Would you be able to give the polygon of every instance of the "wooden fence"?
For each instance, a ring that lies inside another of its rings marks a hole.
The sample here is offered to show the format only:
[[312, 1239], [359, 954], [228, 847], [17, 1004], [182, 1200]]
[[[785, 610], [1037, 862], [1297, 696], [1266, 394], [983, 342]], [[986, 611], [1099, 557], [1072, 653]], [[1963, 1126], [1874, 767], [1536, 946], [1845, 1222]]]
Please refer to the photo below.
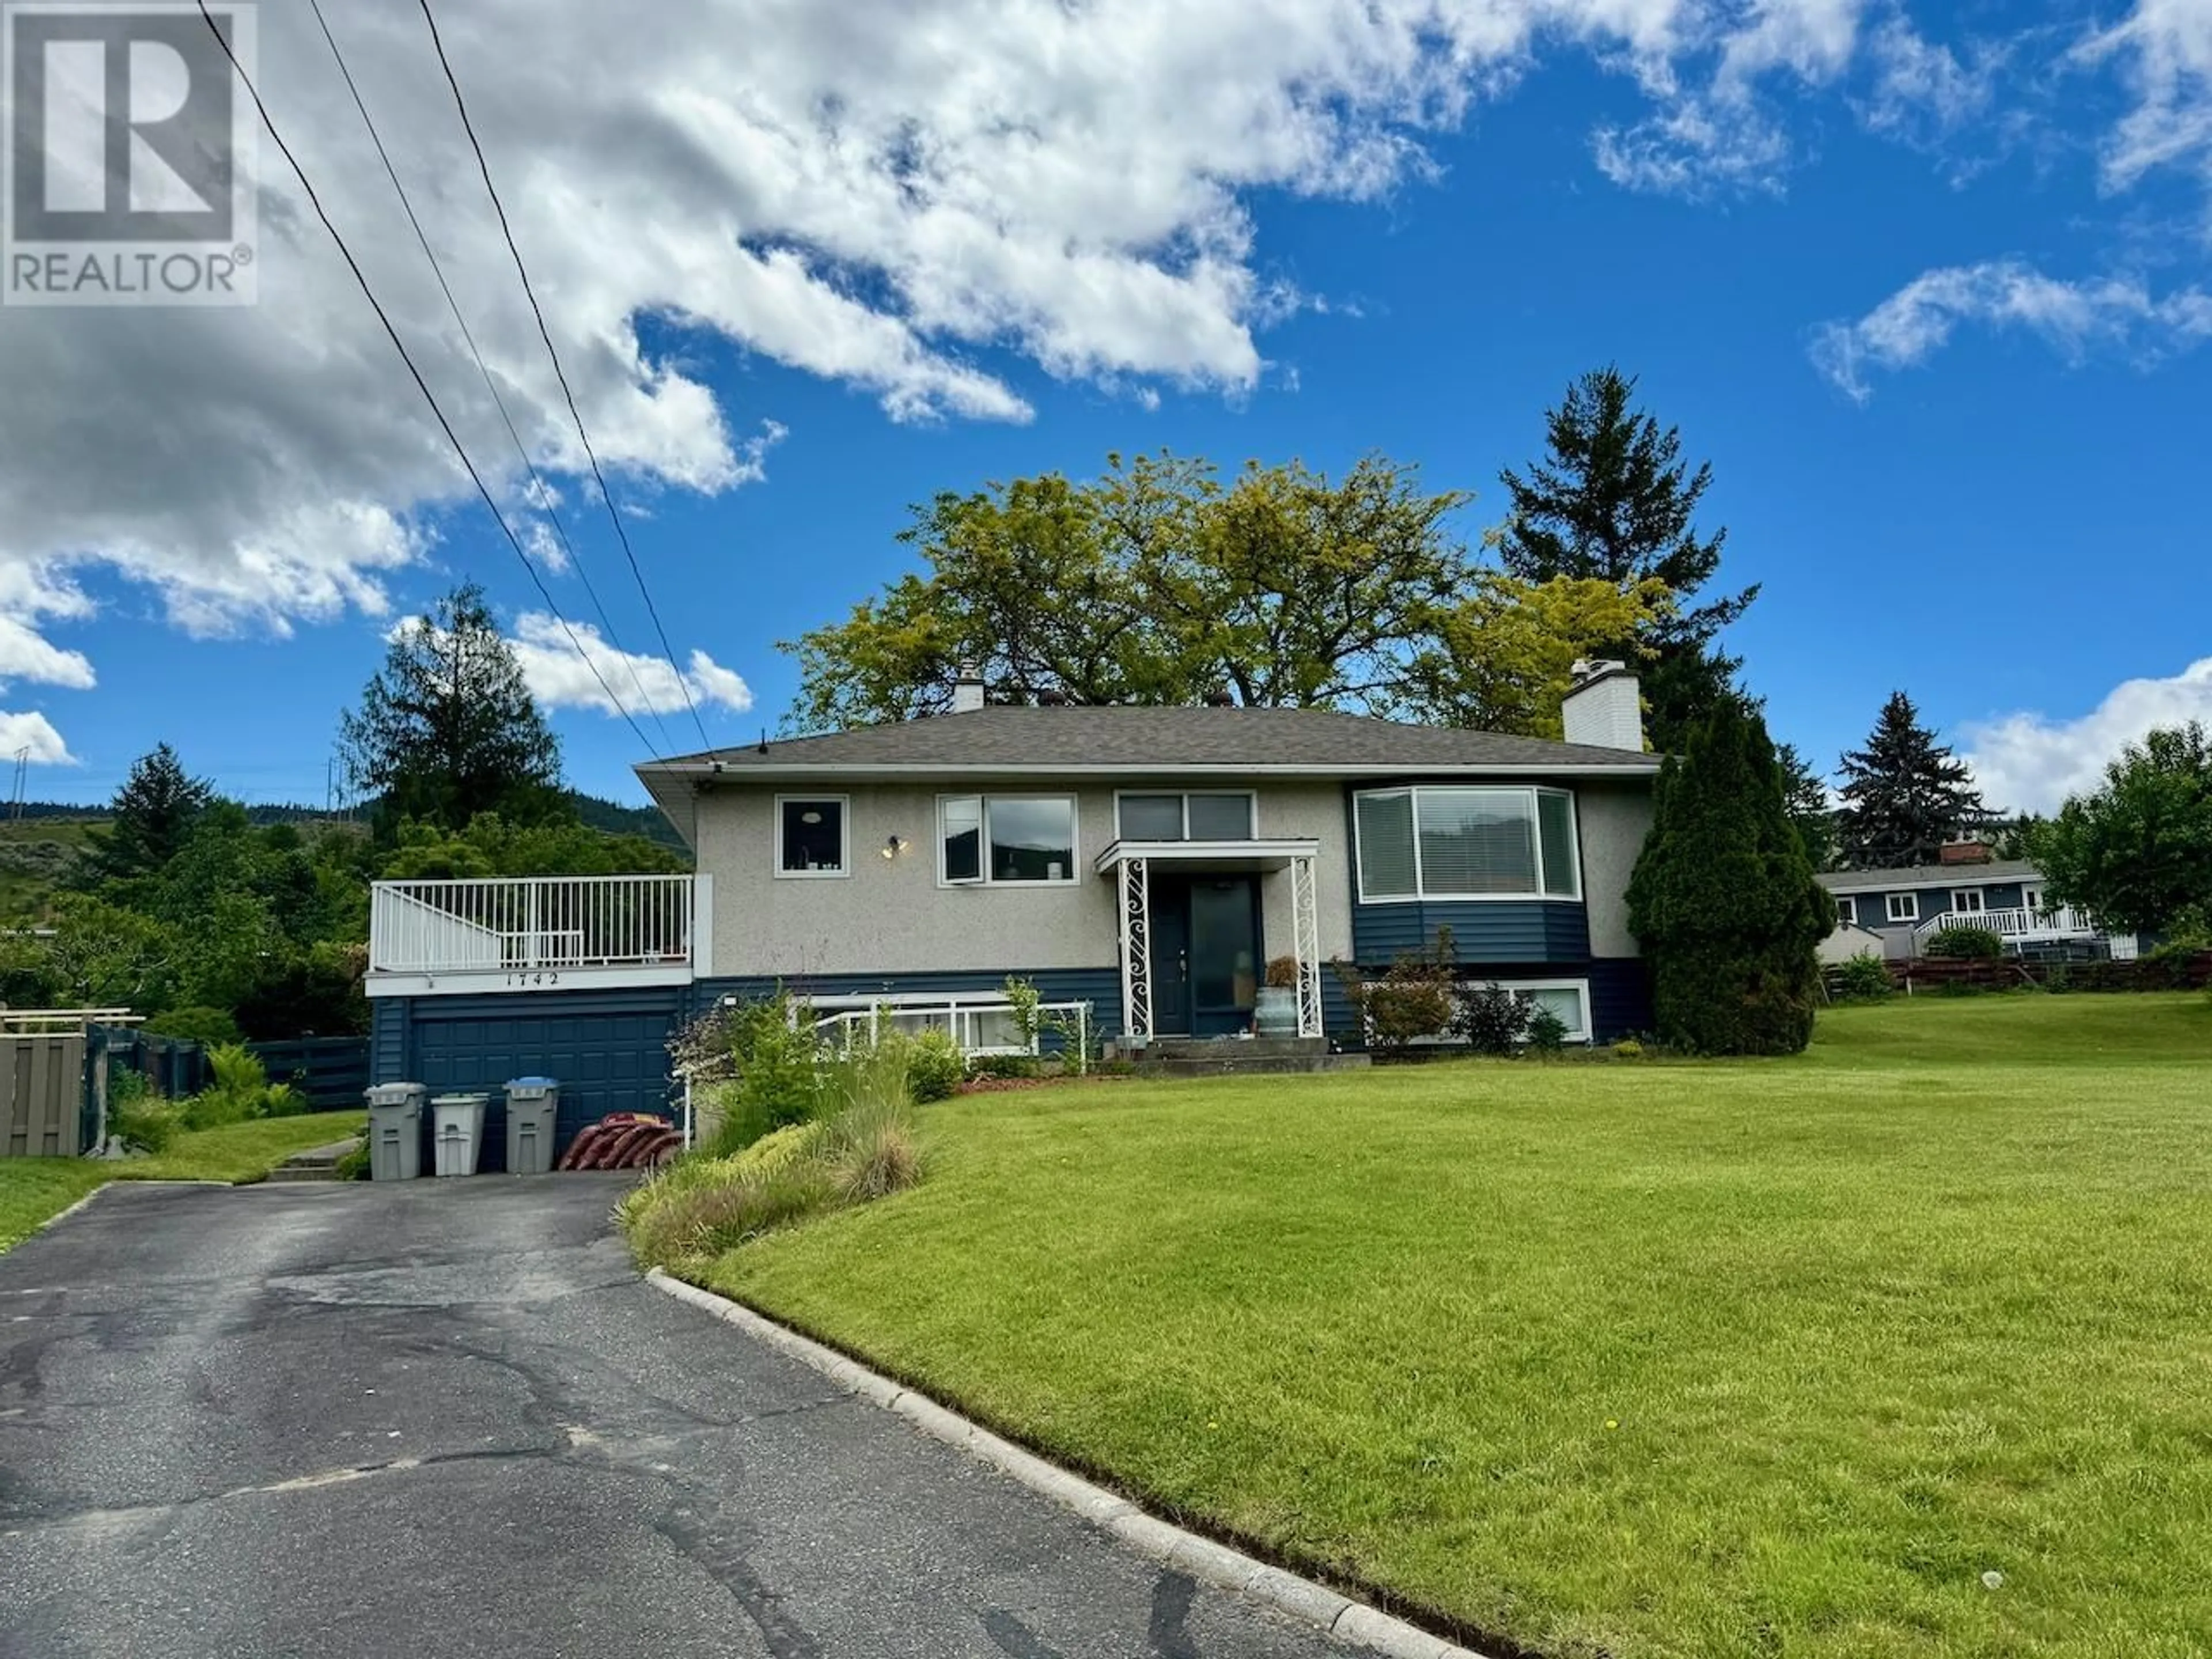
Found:
[[[2212, 950], [2189, 956], [2152, 957], [2128, 961], [2062, 962], [2008, 957], [1992, 959], [1920, 958], [1885, 963], [1894, 986], [1908, 994], [1923, 994], [1951, 988], [2003, 989], [2033, 985], [2085, 992], [2135, 992], [2200, 988], [2212, 984]], [[1832, 991], [1838, 986], [1839, 965], [1831, 965], [1826, 972]]]
[[87, 1036], [82, 1026], [75, 1029], [0, 1033], [0, 1155], [13, 1157], [76, 1157], [84, 1150], [83, 1117], [85, 1097]]
[[[370, 1044], [367, 1036], [288, 1039], [245, 1045], [263, 1062], [270, 1083], [290, 1083], [310, 1099], [317, 1110], [338, 1110], [362, 1104], [370, 1074]], [[134, 1031], [109, 1030], [111, 1063], [143, 1073], [158, 1093], [170, 1099], [183, 1099], [204, 1089], [213, 1079], [205, 1048], [197, 1042]]]

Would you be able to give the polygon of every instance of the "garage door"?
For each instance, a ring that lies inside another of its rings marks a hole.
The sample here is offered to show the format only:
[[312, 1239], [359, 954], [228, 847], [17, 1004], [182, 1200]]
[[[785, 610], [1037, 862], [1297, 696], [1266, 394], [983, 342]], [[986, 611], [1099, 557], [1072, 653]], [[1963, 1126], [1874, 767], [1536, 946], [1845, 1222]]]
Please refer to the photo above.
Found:
[[556, 1009], [442, 1018], [428, 998], [415, 1004], [410, 1076], [428, 1084], [433, 1094], [478, 1089], [493, 1093], [482, 1168], [503, 1170], [505, 1136], [502, 1085], [511, 1078], [532, 1075], [552, 1076], [562, 1084], [557, 1140], [562, 1149], [582, 1127], [612, 1111], [669, 1111], [667, 1039], [676, 1016], [673, 1000], [652, 1012], [572, 1012]]

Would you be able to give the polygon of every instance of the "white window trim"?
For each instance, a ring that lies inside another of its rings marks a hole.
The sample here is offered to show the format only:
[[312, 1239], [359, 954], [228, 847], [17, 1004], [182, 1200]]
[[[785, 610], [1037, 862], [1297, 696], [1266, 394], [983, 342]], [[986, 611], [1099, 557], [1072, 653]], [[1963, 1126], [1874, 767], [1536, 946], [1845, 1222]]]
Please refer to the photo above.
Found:
[[[1579, 802], [1575, 791], [1541, 786], [1441, 783], [1353, 791], [1352, 815], [1357, 902], [1365, 906], [1398, 903], [1582, 902], [1584, 897], [1581, 864]], [[1421, 854], [1418, 795], [1424, 790], [1455, 793], [1516, 793], [1528, 798], [1536, 868], [1536, 890], [1526, 893], [1455, 894], [1426, 894]], [[1411, 895], [1369, 896], [1364, 890], [1364, 865], [1358, 805], [1362, 799], [1413, 796], [1413, 862], [1416, 890]], [[1561, 796], [1568, 801], [1572, 854], [1572, 892], [1546, 892], [1540, 811], [1537, 798], [1545, 794]]]
[[[1080, 799], [1075, 793], [1013, 791], [995, 793], [980, 790], [940, 793], [935, 799], [933, 833], [938, 886], [945, 889], [994, 888], [1010, 890], [1048, 890], [1079, 884], [1081, 881], [1082, 847]], [[997, 801], [1064, 801], [1070, 806], [1072, 842], [1069, 872], [1063, 878], [1031, 881], [1001, 880], [992, 875], [990, 817], [993, 802]], [[945, 872], [943, 805], [951, 799], [975, 799], [981, 803], [980, 875], [975, 878], [949, 877]]]
[[1893, 892], [1885, 896], [1886, 919], [1889, 924], [1916, 923], [1919, 921], [1919, 909], [1917, 892]]
[[[774, 876], [779, 879], [806, 880], [847, 878], [852, 873], [850, 797], [841, 794], [813, 793], [778, 794], [774, 799]], [[836, 805], [839, 813], [841, 866], [833, 870], [787, 870], [784, 865], [784, 809], [787, 804]]]
[[1181, 841], [1190, 842], [1189, 803], [1194, 797], [1242, 798], [1249, 803], [1248, 822], [1249, 826], [1248, 836], [1240, 839], [1260, 839], [1260, 816], [1258, 812], [1258, 791], [1248, 789], [1190, 789], [1170, 786], [1120, 788], [1114, 790], [1114, 823], [1116, 839], [1133, 840], [1121, 830], [1121, 805], [1126, 797], [1158, 797], [1172, 795], [1179, 797], [1182, 802]]
[[1855, 927], [1858, 925], [1856, 896], [1850, 895], [1836, 895], [1838, 923]]
[[1973, 888], [1952, 890], [1950, 896], [1950, 908], [1953, 913], [1963, 915], [1984, 915], [1987, 913], [1986, 894], [1982, 888]]

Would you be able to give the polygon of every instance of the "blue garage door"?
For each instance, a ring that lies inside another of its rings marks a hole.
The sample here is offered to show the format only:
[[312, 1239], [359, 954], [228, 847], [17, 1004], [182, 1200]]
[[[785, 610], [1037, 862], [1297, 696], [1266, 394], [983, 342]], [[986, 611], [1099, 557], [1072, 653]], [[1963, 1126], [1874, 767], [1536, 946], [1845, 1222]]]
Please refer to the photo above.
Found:
[[676, 1015], [673, 997], [651, 1012], [576, 1012], [556, 1008], [447, 1017], [427, 998], [414, 1004], [410, 1076], [428, 1085], [432, 1093], [480, 1090], [492, 1093], [482, 1169], [504, 1169], [505, 1126], [503, 1085], [509, 1078], [548, 1075], [562, 1084], [556, 1144], [562, 1150], [580, 1128], [612, 1111], [669, 1112], [670, 1106], [666, 1043]]

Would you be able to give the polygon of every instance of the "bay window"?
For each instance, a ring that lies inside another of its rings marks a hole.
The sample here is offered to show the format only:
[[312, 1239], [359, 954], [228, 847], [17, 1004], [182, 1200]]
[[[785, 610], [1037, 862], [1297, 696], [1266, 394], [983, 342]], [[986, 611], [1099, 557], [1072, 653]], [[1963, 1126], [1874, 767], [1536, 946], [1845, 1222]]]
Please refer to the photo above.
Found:
[[1579, 863], [1573, 797], [1570, 792], [1547, 788], [1422, 787], [1357, 793], [1353, 806], [1361, 902], [1579, 896]]

